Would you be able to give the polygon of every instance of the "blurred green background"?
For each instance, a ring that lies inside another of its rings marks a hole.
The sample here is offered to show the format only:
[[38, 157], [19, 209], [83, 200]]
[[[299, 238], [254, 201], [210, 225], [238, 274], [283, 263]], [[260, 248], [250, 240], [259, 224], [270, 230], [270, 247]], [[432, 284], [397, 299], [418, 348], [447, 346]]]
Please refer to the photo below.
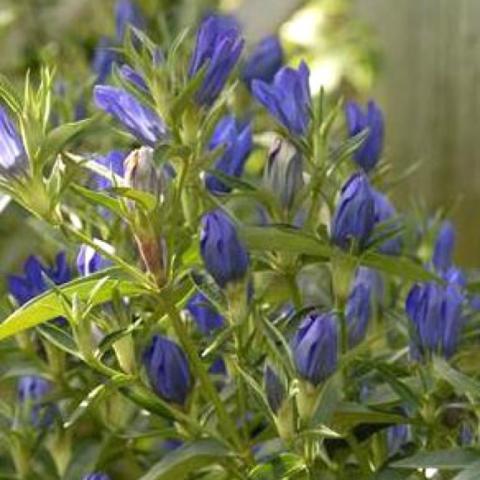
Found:
[[[480, 119], [480, 93], [476, 92], [480, 81], [480, 33], [478, 29], [480, 2], [475, 0], [316, 0], [307, 2], [294, 0], [137, 0], [143, 10], [151, 15], [150, 34], [166, 21], [179, 28], [196, 20], [204, 9], [217, 8], [234, 12], [244, 25], [248, 44], [274, 31], [279, 31], [291, 62], [306, 57], [312, 69], [311, 81], [313, 90], [318, 91], [321, 86], [334, 95], [367, 99], [373, 96], [384, 109], [387, 123], [386, 157], [398, 174], [406, 173], [414, 165], [418, 164], [417, 170], [396, 187], [393, 194], [400, 211], [419, 206], [431, 213], [442, 206], [450, 211], [459, 231], [456, 255], [460, 265], [480, 266], [480, 219], [476, 216], [480, 198], [480, 153], [477, 143], [477, 126]], [[114, 31], [113, 0], [0, 0], [0, 72], [20, 82], [27, 68], [34, 70], [43, 62], [58, 64], [58, 78], [64, 79], [73, 93], [91, 76], [89, 67], [96, 43], [101, 35], [112, 35]], [[0, 218], [0, 273], [6, 273], [32, 250], [32, 242], [41, 242], [44, 233], [21, 221], [19, 209], [9, 206]]]

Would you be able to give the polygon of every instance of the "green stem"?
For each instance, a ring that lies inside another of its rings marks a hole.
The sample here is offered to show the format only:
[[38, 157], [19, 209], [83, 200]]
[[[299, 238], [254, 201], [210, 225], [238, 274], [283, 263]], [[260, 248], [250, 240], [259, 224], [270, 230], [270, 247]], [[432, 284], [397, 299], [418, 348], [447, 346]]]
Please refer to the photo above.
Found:
[[[237, 431], [237, 427], [229, 415], [211, 379], [208, 374], [184, 325], [176, 307], [172, 302], [168, 300], [168, 292], [160, 298], [162, 304], [171, 320], [175, 331], [202, 386], [203, 392], [206, 398], [211, 401], [217, 413], [220, 425], [224, 431], [231, 439], [237, 449], [244, 452], [243, 446]], [[245, 452], [249, 456], [248, 448]]]

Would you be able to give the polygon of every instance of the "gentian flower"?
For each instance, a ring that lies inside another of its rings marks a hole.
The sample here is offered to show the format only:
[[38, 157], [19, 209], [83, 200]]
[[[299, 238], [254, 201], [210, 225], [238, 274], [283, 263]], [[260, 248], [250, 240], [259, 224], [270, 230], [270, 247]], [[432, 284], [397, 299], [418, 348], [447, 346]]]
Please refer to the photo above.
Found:
[[97, 85], [94, 89], [94, 98], [96, 106], [108, 113], [117, 120], [133, 135], [140, 141], [146, 145], [153, 147], [160, 141], [166, 137], [167, 132], [165, 123], [152, 109], [141, 104], [134, 96], [119, 88], [103, 85]]
[[82, 480], [110, 480], [110, 478], [107, 474], [99, 472], [94, 472], [96, 473], [91, 473], [82, 478], [84, 479]]
[[95, 249], [88, 245], [85, 244], [80, 247], [77, 257], [77, 269], [80, 276], [87, 276], [92, 274], [100, 270], [107, 268], [110, 264], [110, 262], [102, 257]]
[[19, 134], [16, 127], [10, 118], [6, 110], [0, 105], [0, 175], [13, 174], [23, 171], [27, 168], [27, 158], [22, 139]]
[[356, 271], [355, 277], [353, 283], [352, 289], [359, 285], [364, 285], [370, 290], [371, 300], [373, 304], [383, 305], [385, 296], [385, 288], [383, 279], [380, 273], [376, 270], [372, 268], [364, 267], [359, 267]]
[[384, 140], [384, 121], [382, 112], [375, 102], [369, 101], [365, 113], [358, 103], [354, 102], [349, 102], [346, 104], [345, 111], [349, 136], [354, 137], [363, 131], [368, 128], [368, 134], [358, 149], [354, 152], [353, 157], [355, 161], [365, 172], [369, 172], [375, 167], [379, 160], [382, 152]]
[[42, 404], [42, 400], [47, 396], [51, 389], [51, 383], [42, 377], [30, 375], [28, 376], [21, 377], [18, 383], [18, 395], [20, 403], [27, 405], [30, 411], [30, 421], [32, 425], [37, 428], [44, 428], [51, 424], [55, 411], [55, 406], [52, 404]]
[[200, 332], [204, 335], [209, 335], [214, 331], [223, 327], [225, 322], [223, 316], [219, 314], [209, 300], [200, 291], [191, 297], [187, 304], [186, 308], [196, 323]]
[[202, 227], [200, 245], [201, 254], [207, 270], [220, 287], [224, 288], [228, 283], [241, 280], [245, 277], [249, 266], [249, 256], [242, 241], [239, 238], [235, 226], [226, 213], [218, 209], [204, 215], [202, 219]]
[[281, 407], [283, 403], [286, 396], [285, 388], [283, 384], [275, 371], [268, 365], [267, 365], [264, 372], [264, 381], [267, 399], [271, 409], [276, 414]]
[[208, 62], [203, 82], [196, 94], [197, 104], [211, 106], [224, 87], [230, 73], [237, 62], [243, 48], [244, 42], [240, 35], [240, 30], [235, 20], [230, 17], [218, 15], [210, 15], [203, 20], [198, 31], [195, 48], [190, 63], [189, 76], [192, 77]]
[[123, 64], [119, 70], [121, 77], [137, 87], [141, 90], [148, 93], [149, 89], [142, 75], [135, 70], [127, 64]]
[[[114, 150], [109, 152], [103, 156], [96, 157], [95, 161], [109, 170], [114, 174], [123, 177], [124, 173], [124, 162], [126, 155], [123, 151]], [[112, 183], [111, 179], [105, 177], [102, 175], [96, 174], [93, 176], [97, 190], [103, 190], [108, 189], [114, 186]]]
[[[387, 197], [383, 194], [373, 189], [371, 189], [374, 197], [375, 209], [375, 224], [381, 224], [388, 221], [388, 225], [383, 228], [380, 234], [385, 235], [393, 232], [398, 229], [399, 223], [395, 209]], [[400, 253], [402, 246], [402, 240], [400, 234], [398, 234], [386, 240], [378, 246], [378, 251], [385, 254], [392, 255], [396, 255]], [[376, 235], [373, 235], [370, 241], [372, 242], [376, 240]]]
[[387, 441], [387, 447], [389, 455], [392, 456], [396, 454], [400, 450], [402, 446], [408, 442], [409, 438], [409, 426], [404, 424], [399, 424], [388, 427], [386, 431]]
[[269, 84], [260, 80], [253, 80], [252, 85], [252, 92], [254, 96], [269, 112], [276, 120], [290, 131], [293, 135], [304, 135], [307, 133], [311, 117], [311, 96], [309, 86], [309, 70], [306, 64], [302, 62], [297, 70], [288, 67], [284, 67], [276, 73], [273, 82]]
[[264, 170], [263, 183], [270, 192], [277, 197], [280, 204], [283, 209], [291, 209], [298, 193], [302, 188], [304, 184], [303, 175], [303, 162], [302, 157], [293, 145], [285, 140], [278, 137], [275, 140], [269, 152]]
[[122, 42], [128, 26], [130, 25], [138, 29], [142, 29], [145, 22], [137, 5], [131, 0], [118, 0], [116, 5], [115, 12], [116, 33], [117, 41]]
[[277, 36], [272, 35], [264, 38], [257, 44], [243, 66], [242, 71], [242, 78], [250, 90], [252, 80], [260, 80], [267, 83], [271, 83], [275, 75], [280, 69], [283, 63], [283, 51], [279, 40]]
[[294, 338], [292, 347], [294, 360], [297, 371], [301, 377], [316, 386], [325, 380], [335, 371], [337, 364], [337, 346], [338, 336], [337, 317], [332, 313], [311, 313], [306, 316], [300, 325], [298, 330]]
[[24, 276], [20, 276], [12, 275], [8, 276], [8, 288], [10, 292], [20, 305], [22, 305], [37, 296], [46, 291], [49, 287], [44, 278], [43, 275], [47, 276], [54, 284], [59, 285], [70, 281], [71, 277], [70, 270], [68, 266], [65, 253], [61, 252], [56, 256], [55, 267], [48, 267], [42, 264], [39, 258], [35, 256], [30, 256], [24, 264]]
[[345, 313], [347, 326], [348, 340], [349, 347], [352, 348], [359, 344], [365, 337], [372, 312], [371, 305], [372, 294], [370, 288], [366, 285], [360, 284], [356, 284], [350, 294], [347, 301]]
[[184, 406], [193, 384], [186, 356], [182, 349], [174, 342], [163, 336], [155, 335], [144, 355], [144, 362], [149, 380], [154, 390], [159, 396], [165, 400], [179, 405]]
[[101, 37], [95, 49], [91, 67], [93, 72], [96, 74], [96, 78], [95, 83], [98, 84], [105, 82], [112, 72], [113, 66], [117, 58], [117, 54], [114, 49], [114, 45], [111, 39], [105, 37]]
[[433, 259], [433, 264], [437, 272], [441, 273], [446, 271], [452, 264], [452, 259], [455, 242], [455, 229], [453, 225], [450, 221], [445, 221], [441, 224], [434, 248]]
[[352, 241], [355, 240], [360, 248], [366, 245], [375, 223], [375, 202], [372, 190], [366, 176], [360, 173], [356, 173], [346, 182], [342, 188], [340, 198], [333, 217], [331, 225], [331, 236], [333, 243], [343, 249], [349, 249]]
[[[220, 146], [224, 146], [224, 151], [215, 163], [214, 169], [233, 177], [240, 177], [243, 173], [245, 163], [252, 148], [252, 133], [250, 123], [246, 123], [241, 127], [233, 115], [229, 115], [222, 118], [218, 123], [215, 129], [209, 144], [209, 149], [212, 150]], [[207, 174], [205, 181], [206, 186], [209, 191], [215, 194], [229, 193], [231, 188], [223, 183], [220, 179], [211, 174]]]
[[425, 353], [434, 353], [441, 354], [448, 358], [455, 352], [461, 330], [463, 326], [462, 308], [463, 296], [455, 285], [449, 285], [445, 287], [432, 283], [417, 284], [413, 286], [408, 295], [406, 302], [406, 312], [413, 325], [411, 348], [412, 356], [417, 359], [422, 358]]

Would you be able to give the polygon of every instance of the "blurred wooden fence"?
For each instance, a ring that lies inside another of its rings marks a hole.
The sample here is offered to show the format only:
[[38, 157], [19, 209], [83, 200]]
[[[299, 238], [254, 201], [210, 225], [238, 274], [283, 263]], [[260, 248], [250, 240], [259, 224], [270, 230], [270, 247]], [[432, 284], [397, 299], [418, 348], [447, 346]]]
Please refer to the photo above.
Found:
[[407, 166], [418, 160], [423, 160], [422, 169], [405, 185], [406, 194], [425, 199], [431, 207], [447, 204], [457, 199], [461, 200], [454, 212], [454, 219], [459, 230], [457, 257], [461, 263], [480, 265], [480, 0], [353, 0], [356, 13], [376, 30], [384, 56], [382, 72], [373, 95], [379, 100], [386, 112], [388, 127], [388, 155], [397, 166]]

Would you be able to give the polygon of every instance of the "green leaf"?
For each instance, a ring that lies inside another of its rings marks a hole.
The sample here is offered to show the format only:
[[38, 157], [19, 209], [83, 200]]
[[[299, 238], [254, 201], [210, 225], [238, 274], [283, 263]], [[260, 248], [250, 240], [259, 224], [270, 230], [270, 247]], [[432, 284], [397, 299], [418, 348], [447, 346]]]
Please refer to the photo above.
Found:
[[74, 410], [63, 423], [63, 428], [67, 429], [77, 422], [90, 407], [94, 402], [102, 398], [107, 392], [107, 384], [100, 384], [90, 391], [86, 397], [82, 400]]
[[439, 357], [435, 357], [433, 360], [433, 364], [434, 372], [441, 378], [451, 385], [459, 395], [469, 395], [476, 398], [480, 397], [480, 383], [453, 368], [443, 359]]
[[480, 464], [480, 460], [477, 461], [473, 463], [467, 468], [454, 477], [453, 480], [478, 480], [479, 476]]
[[395, 468], [410, 468], [414, 469], [421, 468], [436, 468], [446, 470], [459, 470], [469, 467], [474, 462], [480, 461], [480, 454], [472, 450], [456, 448], [456, 449], [433, 451], [435, 452], [424, 452], [418, 453], [410, 457], [392, 463], [391, 466]]
[[50, 131], [40, 146], [40, 161], [41, 163], [57, 155], [65, 146], [79, 135], [92, 126], [100, 116], [96, 116], [75, 122], [64, 124]]
[[94, 205], [97, 206], [101, 206], [106, 208], [120, 217], [124, 217], [125, 213], [121, 205], [117, 199], [113, 198], [106, 193], [98, 192], [88, 189], [79, 185], [72, 185], [72, 188], [83, 197]]
[[342, 394], [342, 378], [340, 374], [336, 374], [329, 378], [323, 386], [322, 390], [320, 393], [318, 401], [316, 405], [315, 412], [312, 418], [311, 425], [315, 426], [323, 424], [329, 424], [332, 416], [338, 404]]
[[151, 211], [155, 208], [157, 204], [157, 200], [155, 196], [148, 192], [126, 187], [115, 187], [110, 190], [119, 195], [138, 202], [143, 206], [146, 210]]
[[[64, 314], [64, 309], [61, 297], [55, 292], [50, 290], [38, 296], [19, 308], [0, 324], [0, 340], [4, 339]], [[60, 292], [71, 300], [74, 294], [81, 300], [88, 300], [92, 290], [100, 279], [107, 278], [102, 289], [90, 301], [95, 305], [107, 302], [112, 298], [115, 288], [124, 296], [135, 296], [141, 294], [145, 291], [121, 275], [118, 268], [110, 268], [89, 276], [77, 279], [57, 287]]]
[[362, 265], [377, 269], [391, 275], [397, 276], [410, 281], [433, 281], [442, 282], [434, 273], [428, 271], [420, 264], [408, 258], [395, 256], [384, 255], [374, 252], [368, 251], [361, 256], [360, 261]]
[[295, 254], [304, 254], [329, 258], [333, 252], [333, 248], [317, 239], [299, 232], [298, 230], [279, 227], [241, 227], [238, 232], [244, 240], [248, 248], [252, 250], [268, 250], [283, 251]]
[[22, 102], [15, 89], [8, 79], [3, 75], [0, 74], [0, 96], [10, 108], [14, 112], [17, 114], [20, 114], [22, 110]]
[[184, 479], [189, 473], [194, 472], [208, 465], [217, 464], [222, 461], [231, 456], [231, 452], [222, 444], [213, 440], [200, 440], [188, 444], [166, 455], [161, 461], [156, 464], [144, 475], [139, 480], [169, 480], [173, 479], [180, 480]]

